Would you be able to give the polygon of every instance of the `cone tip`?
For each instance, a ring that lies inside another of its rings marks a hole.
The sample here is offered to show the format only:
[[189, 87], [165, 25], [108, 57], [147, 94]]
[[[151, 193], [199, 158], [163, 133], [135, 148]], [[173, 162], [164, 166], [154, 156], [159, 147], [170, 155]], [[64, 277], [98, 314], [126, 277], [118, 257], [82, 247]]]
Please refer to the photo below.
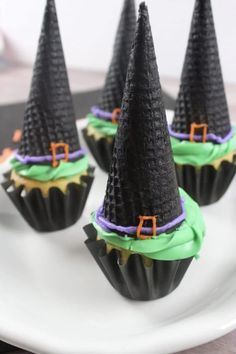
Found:
[[147, 9], [146, 3], [144, 1], [140, 3], [139, 8], [139, 12], [140, 14], [144, 12], [145, 12], [149, 11]]
[[46, 6], [49, 7], [53, 6], [53, 7], [57, 6], [55, 4], [55, 1], [53, 0], [46, 0]]
[[145, 2], [141, 2], [143, 3], [140, 3], [139, 8], [139, 22], [140, 20], [146, 22], [146, 20], [147, 20], [149, 16], [148, 12], [148, 8]]

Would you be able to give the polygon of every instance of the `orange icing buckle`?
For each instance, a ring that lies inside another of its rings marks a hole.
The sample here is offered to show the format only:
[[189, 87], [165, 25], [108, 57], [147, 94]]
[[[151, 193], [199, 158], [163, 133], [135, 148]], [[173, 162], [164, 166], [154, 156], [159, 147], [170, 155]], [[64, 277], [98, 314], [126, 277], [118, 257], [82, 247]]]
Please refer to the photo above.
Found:
[[62, 161], [67, 162], [69, 158], [69, 145], [65, 143], [51, 143], [51, 149], [50, 149], [52, 152], [52, 167], [57, 167], [59, 163], [57, 159], [57, 149], [59, 148], [63, 148], [64, 150], [64, 152], [65, 156], [63, 160], [62, 158]]
[[111, 120], [113, 124], [118, 124], [118, 117], [121, 112], [121, 109], [119, 108], [115, 108], [112, 112]]
[[[157, 217], [155, 216], [139, 216], [139, 220], [140, 220], [139, 224], [137, 228], [137, 233], [136, 235], [138, 239], [142, 240], [149, 239], [153, 236], [156, 236], [156, 231]], [[146, 221], [147, 220], [151, 220], [152, 222], [152, 236], [142, 235], [141, 232], [143, 225], [144, 221]]]
[[0, 163], [3, 163], [4, 162], [12, 155], [13, 151], [11, 148], [5, 148], [4, 150], [3, 148], [2, 154], [0, 151]]
[[22, 131], [20, 129], [16, 129], [13, 134], [12, 138], [12, 142], [15, 143], [16, 143], [20, 142], [22, 135]]
[[189, 138], [190, 142], [194, 142], [195, 141], [194, 138], [195, 133], [196, 129], [202, 129], [203, 131], [202, 138], [202, 142], [204, 143], [206, 142], [206, 138], [208, 126], [208, 124], [204, 123], [196, 124], [198, 123], [192, 123], [191, 125], [190, 132], [190, 136]]

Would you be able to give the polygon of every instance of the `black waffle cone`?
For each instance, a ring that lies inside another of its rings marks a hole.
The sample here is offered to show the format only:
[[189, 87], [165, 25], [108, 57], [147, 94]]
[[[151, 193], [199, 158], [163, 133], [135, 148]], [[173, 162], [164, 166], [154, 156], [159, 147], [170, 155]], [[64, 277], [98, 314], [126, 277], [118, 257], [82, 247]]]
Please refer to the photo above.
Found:
[[101, 97], [98, 103], [99, 107], [103, 110], [111, 112], [116, 108], [119, 108], [121, 105], [125, 82], [131, 47], [135, 31], [136, 21], [135, 4], [134, 0], [124, 0], [123, 10], [122, 11], [117, 31], [114, 45], [113, 50], [113, 54], [102, 92]]
[[[66, 193], [63, 193], [59, 188], [55, 187], [50, 188], [48, 196], [45, 198], [39, 188], [33, 188], [30, 192], [23, 196], [22, 193], [24, 186], [15, 187], [13, 181], [10, 180], [10, 174], [6, 175], [7, 179], [6, 181], [2, 183], [2, 186], [13, 203], [23, 217], [31, 227], [40, 232], [47, 232], [60, 230], [68, 227], [74, 224], [81, 216], [89, 194], [94, 177], [93, 174], [94, 168], [88, 167], [87, 175], [81, 176], [81, 184], [73, 183], [68, 184]], [[11, 187], [10, 191], [7, 190]]]
[[178, 133], [185, 133], [189, 134], [191, 123], [204, 123], [208, 124], [208, 133], [212, 133], [220, 137], [224, 138], [231, 129], [230, 124], [229, 115], [220, 63], [218, 48], [211, 5], [210, 0], [196, 0], [185, 58], [182, 74], [180, 87], [175, 109], [175, 113], [171, 128]]
[[112, 286], [122, 295], [133, 300], [140, 300], [144, 301], [157, 299], [166, 296], [178, 287], [182, 280], [193, 258], [192, 257], [181, 260], [169, 261], [165, 261], [153, 260], [151, 266], [145, 266], [142, 256], [137, 254], [131, 255], [125, 264], [120, 264], [120, 252], [116, 250], [112, 250], [110, 253], [106, 254], [106, 243], [102, 240], [96, 241], [97, 232], [91, 223], [84, 228], [88, 238], [85, 243], [87, 247], [102, 271]]
[[157, 224], [161, 226], [173, 220], [181, 214], [180, 198], [178, 190], [168, 131], [159, 78], [153, 42], [147, 9], [144, 3], [140, 5], [140, 13], [134, 43], [132, 48], [122, 106], [122, 111], [113, 151], [113, 157], [108, 180], [104, 204], [104, 214], [107, 219], [116, 225], [129, 226], [136, 226], [138, 222], [138, 215], [157, 216]]
[[[47, 0], [38, 48], [31, 85], [30, 94], [26, 106], [24, 118], [23, 133], [19, 148], [19, 154], [23, 156], [41, 156], [50, 155], [50, 144], [62, 142], [69, 145], [69, 152], [73, 152], [81, 148], [80, 147], [75, 122], [75, 116], [64, 57], [56, 11], [54, 0]], [[57, 152], [63, 152], [63, 149]]]

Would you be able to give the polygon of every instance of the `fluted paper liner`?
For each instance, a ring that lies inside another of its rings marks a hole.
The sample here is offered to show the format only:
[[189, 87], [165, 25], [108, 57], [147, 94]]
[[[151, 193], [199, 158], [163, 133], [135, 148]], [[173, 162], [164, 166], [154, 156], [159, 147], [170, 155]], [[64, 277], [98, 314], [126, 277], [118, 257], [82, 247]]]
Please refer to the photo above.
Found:
[[104, 240], [96, 240], [97, 232], [92, 224], [88, 224], [83, 228], [88, 238], [85, 243], [90, 252], [107, 279], [114, 288], [122, 295], [133, 300], [154, 300], [166, 296], [178, 287], [182, 280], [193, 258], [193, 257], [181, 260], [169, 261], [163, 261], [153, 260], [150, 267], [145, 266], [141, 255], [135, 254], [130, 255], [127, 262], [124, 264], [120, 264], [120, 252], [114, 249], [110, 253], [106, 253], [106, 245]]
[[176, 173], [179, 186], [185, 190], [200, 206], [209, 205], [216, 202], [224, 195], [228, 188], [236, 172], [236, 155], [233, 162], [223, 161], [220, 165], [218, 169], [216, 169], [211, 165], [205, 165], [201, 167], [194, 166], [190, 165], [175, 165], [176, 169]]
[[[89, 167], [88, 171], [88, 175], [81, 177], [81, 184], [72, 183], [68, 184], [66, 193], [65, 194], [58, 188], [51, 187], [47, 197], [43, 197], [41, 190], [37, 188], [33, 188], [30, 192], [23, 196], [21, 194], [24, 188], [23, 185], [16, 188], [13, 181], [8, 177], [6, 181], [2, 183], [2, 186], [15, 206], [30, 226], [38, 231], [45, 232], [60, 230], [68, 227], [74, 224], [80, 217], [82, 213], [94, 178], [93, 175], [94, 168]], [[11, 192], [7, 189], [11, 186]]]
[[83, 136], [92, 154], [100, 168], [104, 171], [108, 173], [109, 171], [111, 162], [114, 143], [114, 137], [109, 137], [109, 140], [105, 137], [99, 139], [95, 139], [93, 135], [88, 135], [88, 132], [86, 128], [82, 130]]

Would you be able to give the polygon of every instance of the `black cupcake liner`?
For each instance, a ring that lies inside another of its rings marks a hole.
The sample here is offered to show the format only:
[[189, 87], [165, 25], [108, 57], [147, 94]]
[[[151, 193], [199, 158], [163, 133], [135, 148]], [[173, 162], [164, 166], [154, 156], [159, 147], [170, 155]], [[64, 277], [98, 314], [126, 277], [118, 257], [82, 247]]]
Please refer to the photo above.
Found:
[[200, 167], [189, 165], [175, 165], [178, 185], [186, 191], [200, 206], [209, 205], [218, 201], [224, 194], [228, 188], [236, 172], [236, 157], [235, 155], [233, 162], [223, 161], [220, 165], [218, 169], [216, 169], [211, 165], [207, 165]]
[[[82, 213], [94, 178], [93, 174], [94, 168], [89, 166], [88, 175], [82, 176], [80, 184], [73, 183], [69, 183], [65, 195], [58, 187], [51, 187], [47, 197], [43, 197], [41, 190], [38, 188], [34, 188], [28, 193], [21, 194], [24, 189], [24, 186], [15, 187], [14, 182], [10, 178], [10, 174], [5, 174], [6, 181], [1, 184], [3, 188], [15, 206], [31, 227], [41, 232], [46, 232], [60, 230], [68, 227], [74, 224], [80, 217]], [[9, 191], [7, 190], [11, 187]]]
[[127, 262], [124, 264], [120, 264], [120, 252], [114, 249], [110, 253], [106, 253], [106, 245], [104, 240], [96, 240], [97, 232], [92, 224], [88, 224], [83, 228], [88, 238], [85, 242], [87, 247], [102, 271], [112, 286], [123, 296], [135, 300], [153, 300], [163, 297], [167, 295], [177, 288], [184, 276], [193, 258], [193, 257], [187, 258], [183, 260], [167, 261], [163, 261], [153, 260], [150, 267], [144, 265], [143, 258], [141, 255], [135, 254], [130, 255]]
[[82, 130], [83, 136], [92, 154], [100, 168], [104, 171], [108, 173], [109, 171], [112, 158], [112, 155], [114, 143], [114, 138], [113, 138], [111, 143], [110, 139], [111, 141], [110, 136], [108, 140], [106, 137], [96, 140], [94, 136], [92, 135], [88, 135], [88, 131], [86, 127], [85, 129]]

